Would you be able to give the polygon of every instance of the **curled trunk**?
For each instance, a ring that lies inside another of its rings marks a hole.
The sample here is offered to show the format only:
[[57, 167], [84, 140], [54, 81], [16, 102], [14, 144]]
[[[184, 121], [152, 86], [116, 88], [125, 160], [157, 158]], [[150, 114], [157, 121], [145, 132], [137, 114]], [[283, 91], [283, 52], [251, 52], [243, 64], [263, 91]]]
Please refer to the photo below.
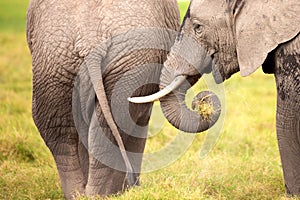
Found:
[[[205, 131], [214, 125], [218, 119], [221, 112], [221, 107], [220, 102], [217, 96], [213, 93], [208, 91], [200, 92], [194, 99], [192, 104], [192, 108], [195, 109], [194, 111], [189, 109], [185, 103], [185, 97], [187, 90], [191, 88], [192, 85], [196, 83], [201, 76], [200, 74], [192, 76], [189, 76], [187, 80], [182, 83], [178, 88], [169, 94], [161, 98], [160, 99], [161, 107], [163, 112], [165, 116], [172, 125], [177, 128], [183, 131], [191, 133], [201, 132]], [[165, 88], [168, 84], [172, 82], [175, 77], [176, 72], [174, 72], [173, 67], [169, 67], [171, 62], [169, 60], [165, 63], [165, 67], [163, 68], [160, 83], [160, 89]], [[177, 61], [176, 65], [179, 63]]]

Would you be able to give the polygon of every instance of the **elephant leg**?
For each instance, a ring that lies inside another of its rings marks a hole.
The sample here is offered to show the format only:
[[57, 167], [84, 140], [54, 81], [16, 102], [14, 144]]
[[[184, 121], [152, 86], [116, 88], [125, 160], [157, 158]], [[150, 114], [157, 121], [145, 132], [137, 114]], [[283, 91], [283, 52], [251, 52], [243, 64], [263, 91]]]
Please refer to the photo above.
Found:
[[153, 104], [152, 103], [148, 104], [131, 104], [130, 107], [131, 112], [131, 116], [135, 122], [135, 126], [130, 134], [127, 138], [125, 145], [127, 151], [129, 152], [128, 155], [129, 158], [135, 173], [136, 181], [136, 185], [139, 185], [139, 178], [141, 170], [141, 167], [143, 156], [145, 146], [148, 133], [148, 126]]
[[[74, 199], [77, 193], [84, 194], [85, 187], [86, 183], [86, 179], [81, 168], [81, 165], [78, 152], [78, 141], [76, 137], [72, 138], [68, 138], [68, 141], [64, 141], [64, 138], [56, 138], [56, 140], [52, 142], [46, 140], [47, 145], [52, 153], [56, 163], [60, 178], [63, 191], [66, 199]], [[54, 131], [62, 133], [61, 135], [65, 135], [65, 137], [71, 137], [77, 134], [75, 128], [71, 127], [66, 128], [57, 128], [57, 130], [53, 130], [45, 134], [55, 134]]]
[[85, 145], [80, 141], [79, 140], [78, 149], [79, 160], [81, 168], [81, 169], [85, 179], [85, 186], [87, 181], [88, 180], [89, 166], [89, 156], [88, 151]]
[[126, 173], [115, 169], [111, 166], [107, 166], [100, 160], [96, 157], [90, 155], [90, 159], [89, 176], [88, 183], [86, 187], [86, 194], [88, 197], [92, 197], [96, 195], [107, 196], [105, 195], [116, 194], [122, 191], [125, 179], [125, 177]]
[[300, 195], [300, 130], [299, 132], [300, 126], [300, 116], [299, 114], [300, 106], [295, 107], [293, 103], [285, 101], [278, 97], [277, 108], [277, 134], [279, 147], [281, 158], [284, 177], [287, 194], [296, 195]]
[[[34, 121], [42, 137], [53, 156], [59, 173], [60, 178], [63, 191], [66, 199], [73, 199], [77, 192], [84, 193], [84, 189], [86, 184], [86, 180], [82, 171], [78, 152], [81, 151], [78, 146], [79, 141], [77, 132], [74, 126], [72, 114], [66, 114], [70, 108], [64, 105], [61, 100], [60, 102], [62, 106], [63, 104], [63, 108], [56, 106], [52, 107], [49, 102], [56, 102], [52, 99], [49, 99], [46, 103], [39, 93], [36, 97], [34, 93], [33, 98], [33, 103], [32, 108]], [[65, 111], [63, 113], [60, 111]]]
[[136, 187], [140, 185], [139, 178], [141, 170], [141, 167], [144, 149], [146, 141], [146, 137], [148, 132], [148, 125], [146, 128], [145, 126], [143, 131], [139, 130], [139, 133], [142, 137], [129, 136], [125, 144], [125, 147], [128, 153], [128, 157], [130, 161], [133, 168], [135, 174], [134, 177], [136, 178], [135, 183]]
[[277, 134], [280, 154], [281, 156], [282, 165], [286, 190], [288, 195], [300, 195], [300, 111], [300, 66], [299, 37], [288, 43], [281, 46], [276, 53], [276, 61], [275, 74], [278, 94], [277, 95]]
[[[92, 197], [96, 195], [100, 195], [103, 196], [117, 193], [123, 189], [124, 181], [125, 181], [126, 169], [121, 155], [118, 147], [115, 142], [110, 130], [107, 126], [102, 114], [99, 120], [95, 113], [94, 113], [91, 119], [88, 136], [89, 163], [89, 167], [88, 180], [85, 192], [87, 196]], [[103, 122], [105, 125], [100, 127]], [[98, 104], [97, 109], [100, 109]]]

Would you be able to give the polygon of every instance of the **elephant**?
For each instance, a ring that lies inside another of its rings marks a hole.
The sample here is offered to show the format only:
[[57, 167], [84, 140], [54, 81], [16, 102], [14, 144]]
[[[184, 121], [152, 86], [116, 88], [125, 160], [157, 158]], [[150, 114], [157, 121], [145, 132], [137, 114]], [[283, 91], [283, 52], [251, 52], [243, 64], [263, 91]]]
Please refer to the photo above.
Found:
[[[300, 195], [300, 114], [300, 39], [299, 32], [300, 22], [299, 18], [300, 4], [299, 0], [282, 0], [266, 1], [244, 0], [192, 0], [175, 43], [172, 48], [164, 65], [160, 80], [160, 92], [149, 96], [138, 96], [128, 100], [132, 102], [139, 103], [149, 102], [159, 99], [164, 113], [169, 122], [181, 130], [193, 133], [205, 131], [211, 127], [218, 118], [218, 112], [211, 112], [210, 117], [206, 117], [201, 113], [188, 109], [184, 102], [186, 91], [201, 78], [204, 73], [212, 73], [215, 82], [219, 84], [230, 78], [235, 73], [240, 72], [242, 76], [248, 76], [262, 66], [263, 71], [268, 74], [274, 74], [277, 88], [277, 98], [276, 129], [286, 191], [290, 195]], [[193, 104], [200, 100], [195, 98]], [[210, 100], [210, 104], [217, 100]], [[211, 94], [215, 99], [215, 95]]]
[[[132, 94], [137, 95], [146, 95], [158, 91], [159, 76], [168, 52], [175, 41], [176, 33], [180, 27], [180, 18], [177, 0], [89, 0], [85, 1], [51, 0], [30, 0], [27, 12], [27, 26], [26, 31], [27, 41], [32, 57], [33, 86], [32, 103], [32, 114], [35, 125], [48, 148], [52, 154], [57, 167], [64, 195], [68, 199], [72, 199], [81, 194], [91, 197], [98, 195], [102, 196], [120, 193], [125, 189], [139, 184], [139, 178], [143, 153], [147, 135], [148, 125], [152, 107], [152, 103], [141, 105], [129, 104], [126, 99]], [[140, 156], [129, 156], [131, 152]], [[93, 141], [100, 139], [99, 145]]]

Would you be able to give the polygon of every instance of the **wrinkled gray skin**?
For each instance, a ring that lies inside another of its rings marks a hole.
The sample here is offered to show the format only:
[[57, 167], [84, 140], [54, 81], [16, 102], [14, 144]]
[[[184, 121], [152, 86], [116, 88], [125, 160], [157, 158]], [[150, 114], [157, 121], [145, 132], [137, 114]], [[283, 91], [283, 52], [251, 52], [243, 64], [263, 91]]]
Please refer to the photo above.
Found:
[[[162, 71], [160, 89], [164, 88], [174, 80], [176, 76], [187, 75], [192, 86], [201, 77], [202, 73], [212, 72], [217, 83], [221, 83], [239, 70], [243, 76], [249, 75], [262, 65], [265, 73], [275, 73], [278, 97], [277, 98], [277, 133], [287, 194], [300, 195], [300, 111], [300, 55], [299, 16], [300, 8], [299, 1], [276, 1], [273, 5], [270, 1], [234, 0], [230, 1], [220, 0], [193, 0], [182, 26], [181, 32], [172, 48], [164, 67]], [[212, 125], [211, 121], [203, 118], [183, 105], [185, 93], [191, 86], [185, 83], [172, 93], [160, 99], [162, 108], [167, 119], [176, 127], [187, 132], [200, 132], [206, 130]], [[200, 121], [199, 125], [195, 126]]]
[[[74, 80], [84, 60], [94, 47], [115, 36], [130, 30], [146, 27], [166, 28], [179, 31], [179, 12], [176, 0], [89, 0], [85, 1], [53, 0], [31, 0], [27, 11], [27, 41], [32, 54], [33, 72], [33, 92], [32, 109], [34, 121], [41, 135], [54, 157], [59, 173], [64, 194], [67, 199], [72, 199], [76, 191], [89, 196], [99, 195], [107, 195], [119, 192], [132, 185], [124, 185], [125, 179], [125, 172], [116, 170], [100, 162], [90, 154], [80, 140], [75, 126], [72, 111], [72, 95]], [[145, 95], [158, 91], [158, 85], [146, 85], [136, 91], [135, 77], [125, 74], [139, 66], [151, 63], [163, 63], [166, 58], [167, 51], [154, 49], [143, 49], [134, 51], [124, 55], [118, 60], [106, 66], [100, 66], [106, 68], [102, 75], [106, 96], [102, 97], [110, 102], [113, 89], [117, 81], [122, 78], [123, 84], [117, 89], [137, 96]], [[147, 134], [147, 128], [152, 106], [151, 104], [138, 105], [130, 104], [130, 116], [133, 122], [143, 128], [137, 130], [133, 127], [126, 129], [133, 131], [129, 133], [119, 130], [127, 151], [143, 153]], [[100, 107], [97, 100], [96, 113], [103, 131], [101, 134], [106, 135], [111, 141], [115, 142], [110, 129]], [[141, 68], [153, 82], [158, 82], [161, 67], [152, 68]], [[97, 152], [108, 159], [120, 157], [119, 153], [111, 153], [110, 149], [104, 147]], [[135, 180], [137, 185], [141, 162], [141, 158], [133, 160], [129, 158], [136, 173]], [[175, 36], [170, 34], [167, 38], [157, 34], [155, 36], [159, 43], [174, 43]], [[136, 41], [132, 38], [122, 44], [111, 44], [114, 45], [127, 46], [131, 44], [140, 42], [144, 43], [149, 38], [142, 38], [143, 41]], [[124, 101], [125, 107], [127, 97], [120, 96]], [[143, 74], [144, 72], [139, 70], [138, 73]], [[131, 135], [138, 135], [138, 138]]]

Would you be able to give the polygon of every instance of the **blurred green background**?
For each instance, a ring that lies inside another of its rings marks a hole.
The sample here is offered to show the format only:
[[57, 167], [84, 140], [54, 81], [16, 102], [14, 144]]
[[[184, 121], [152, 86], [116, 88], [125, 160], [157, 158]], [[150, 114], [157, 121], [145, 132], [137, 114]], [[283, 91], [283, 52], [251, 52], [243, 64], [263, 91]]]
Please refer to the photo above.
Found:
[[[259, 69], [256, 73], [246, 78], [241, 78], [238, 73], [225, 83], [226, 107], [225, 120], [221, 135], [211, 153], [205, 159], [200, 159], [199, 151], [207, 133], [198, 134], [192, 141], [191, 145], [179, 159], [171, 165], [157, 171], [141, 174], [141, 186], [130, 190], [123, 195], [109, 198], [113, 199], [286, 199], [275, 130], [276, 90], [273, 76], [263, 74]], [[31, 81], [31, 58], [26, 44], [25, 27], [26, 11], [28, 0], [0, 0], [0, 7], [0, 199], [62, 199], [63, 197], [57, 172], [53, 159], [38, 133], [31, 117], [31, 94], [32, 90]], [[147, 140], [146, 152], [150, 152], [160, 149], [176, 136], [177, 131], [166, 122], [161, 113], [158, 104], [155, 104], [154, 113], [151, 119], [150, 130], [152, 137]], [[187, 2], [180, 2], [179, 6], [183, 16], [188, 4]], [[203, 87], [203, 82], [193, 88], [195, 92]]]

